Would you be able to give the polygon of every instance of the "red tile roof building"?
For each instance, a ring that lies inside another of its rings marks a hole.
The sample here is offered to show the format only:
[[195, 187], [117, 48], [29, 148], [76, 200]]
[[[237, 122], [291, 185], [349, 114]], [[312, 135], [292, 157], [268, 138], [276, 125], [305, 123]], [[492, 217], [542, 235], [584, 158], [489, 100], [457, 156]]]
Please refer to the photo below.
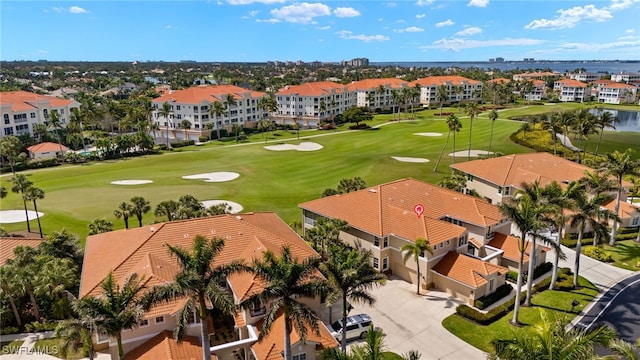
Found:
[[565, 102], [572, 102], [577, 101], [582, 102], [590, 99], [590, 93], [589, 88], [587, 84], [577, 80], [569, 79], [561, 79], [555, 81], [553, 90], [557, 93], [560, 101]]
[[350, 107], [357, 105], [354, 92], [349, 91], [346, 85], [330, 81], [321, 81], [319, 82], [311, 82], [298, 85], [288, 85], [278, 90], [275, 95], [278, 105], [278, 109], [274, 119], [281, 124], [292, 124], [297, 122], [300, 125], [306, 127], [317, 127], [321, 121], [331, 119], [337, 115], [342, 113]]
[[482, 82], [455, 75], [450, 76], [432, 76], [419, 79], [409, 83], [411, 87], [419, 86], [421, 90], [420, 99], [420, 103], [424, 106], [435, 105], [439, 105], [436, 99], [439, 87], [442, 86], [446, 87], [447, 97], [445, 103], [449, 104], [454, 103], [475, 101], [477, 102], [481, 101]]
[[54, 158], [59, 156], [63, 156], [70, 149], [63, 145], [57, 143], [49, 142], [44, 142], [28, 147], [27, 150], [31, 159]]
[[[403, 94], [407, 94], [407, 90], [402, 89], [412, 89], [407, 81], [396, 78], [375, 78], [351, 82], [347, 87], [349, 91], [355, 93], [358, 107], [367, 107], [371, 109], [389, 109], [393, 106], [398, 106], [402, 105], [399, 99]], [[417, 101], [418, 96], [414, 97]], [[406, 99], [409, 102], [411, 98]], [[394, 93], [397, 94], [394, 98]]]

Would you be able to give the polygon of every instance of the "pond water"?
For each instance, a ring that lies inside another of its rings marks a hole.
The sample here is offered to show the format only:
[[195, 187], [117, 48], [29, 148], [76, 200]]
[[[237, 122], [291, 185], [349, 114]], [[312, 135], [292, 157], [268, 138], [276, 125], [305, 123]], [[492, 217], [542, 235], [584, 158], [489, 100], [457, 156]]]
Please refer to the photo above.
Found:
[[[602, 110], [612, 113], [613, 116], [619, 118], [619, 123], [615, 123], [616, 130], [614, 131], [621, 132], [640, 132], [640, 111], [623, 110], [609, 109], [603, 108]], [[592, 113], [596, 114], [594, 109]]]

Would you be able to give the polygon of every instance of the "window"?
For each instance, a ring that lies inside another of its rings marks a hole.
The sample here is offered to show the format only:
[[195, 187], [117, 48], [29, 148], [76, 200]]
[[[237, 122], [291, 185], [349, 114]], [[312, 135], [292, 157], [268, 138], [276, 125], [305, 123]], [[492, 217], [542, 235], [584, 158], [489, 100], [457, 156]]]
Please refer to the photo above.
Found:
[[307, 360], [307, 358], [306, 353], [300, 353], [302, 354], [297, 354], [292, 357], [293, 360]]
[[[34, 112], [30, 113], [30, 115], [31, 119], [35, 119], [36, 118], [36, 114], [37, 113]], [[7, 117], [9, 116], [5, 114], [6, 119]]]
[[147, 319], [142, 319], [139, 323], [139, 327], [145, 327], [149, 325], [149, 320]]
[[10, 119], [8, 114], [4, 114], [4, 124], [10, 124]]
[[442, 248], [444, 244], [442, 243], [440, 243], [438, 247], [441, 248]]
[[382, 270], [387, 270], [389, 269], [388, 258], [389, 257], [384, 257], [386, 258], [383, 258]]
[[374, 240], [374, 246], [379, 247], [380, 245], [380, 239], [377, 237], [375, 237]]
[[8, 128], [4, 128], [4, 135], [13, 135], [13, 128], [11, 127], [6, 127]]
[[505, 187], [504, 190], [504, 195], [510, 195], [510, 187]]
[[99, 332], [98, 333], [98, 343], [104, 343], [109, 341], [109, 335], [105, 332], [101, 331]]
[[155, 324], [159, 324], [164, 323], [164, 316], [159, 316], [155, 317]]
[[251, 304], [250, 311], [250, 315], [253, 316], [257, 316], [265, 314], [266, 310], [266, 309], [262, 304], [260, 300], [258, 300]]
[[386, 236], [384, 239], [383, 237], [383, 247], [385, 247], [385, 248], [389, 246], [389, 240]]
[[640, 218], [636, 217], [634, 218], [633, 218], [631, 226], [638, 226], [640, 223]]
[[473, 182], [474, 178], [474, 176], [470, 174], [467, 175], [467, 180], [471, 182]]
[[459, 237], [459, 245], [457, 246], [463, 246], [463, 245], [467, 244], [467, 237], [466, 235]]
[[379, 267], [379, 259], [374, 257], [373, 260], [373, 267], [376, 269], [380, 268]]
[[502, 194], [503, 188], [502, 187], [498, 187], [498, 192], [497, 190], [498, 194]]
[[494, 279], [491, 279], [489, 282], [489, 293], [492, 293], [494, 290]]

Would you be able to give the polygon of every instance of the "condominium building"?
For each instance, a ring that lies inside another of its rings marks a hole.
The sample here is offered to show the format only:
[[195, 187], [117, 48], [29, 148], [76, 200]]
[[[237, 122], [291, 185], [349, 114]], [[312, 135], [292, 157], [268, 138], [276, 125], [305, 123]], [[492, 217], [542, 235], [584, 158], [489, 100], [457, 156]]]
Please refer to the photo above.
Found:
[[618, 82], [624, 82], [626, 83], [640, 81], [640, 73], [623, 72], [619, 72], [621, 73], [611, 75], [611, 80]]
[[356, 81], [347, 85], [347, 88], [350, 92], [355, 93], [356, 101], [356, 106], [361, 107], [367, 107], [371, 109], [388, 109], [395, 105], [396, 106], [400, 104], [399, 98], [403, 89], [409, 89], [408, 82], [397, 78], [376, 78]]
[[[235, 123], [244, 127], [252, 127], [258, 121], [269, 116], [268, 110], [258, 107], [260, 99], [264, 97], [266, 93], [254, 91], [231, 85], [203, 85], [180, 90], [169, 90], [159, 97], [152, 100], [153, 120], [159, 128], [161, 137], [168, 140], [198, 140], [198, 137], [208, 135], [212, 130], [223, 129], [229, 130]], [[212, 110], [216, 102], [221, 103], [225, 110], [223, 114], [215, 114]], [[163, 107], [165, 103], [169, 104], [170, 114], [163, 114]]]
[[600, 79], [600, 74], [594, 73], [583, 72], [579, 72], [577, 73], [573, 73], [569, 74], [569, 78], [572, 79], [583, 82], [592, 82], [597, 80]]
[[638, 88], [635, 86], [620, 82], [616, 82], [611, 80], [600, 80], [595, 82], [597, 89], [598, 102], [608, 104], [629, 104], [634, 103], [637, 97]]
[[580, 81], [575, 80], [571, 79], [562, 79], [554, 82], [554, 90], [558, 95], [560, 101], [563, 102], [585, 101], [589, 99], [591, 95], [587, 84]]
[[525, 100], [530, 101], [539, 101], [543, 99], [546, 95], [547, 90], [547, 86], [545, 81], [537, 79], [533, 79], [531, 82], [533, 86], [529, 90], [525, 89], [523, 96], [524, 96]]
[[543, 80], [549, 78], [558, 78], [562, 76], [560, 73], [554, 72], [528, 72], [526, 73], [522, 73], [513, 75], [513, 80], [516, 81], [528, 80], [539, 79]]
[[25, 134], [36, 136], [33, 131], [34, 124], [44, 124], [48, 119], [51, 113], [55, 111], [59, 117], [61, 126], [66, 128], [73, 109], [80, 107], [80, 103], [71, 99], [64, 99], [32, 93], [24, 91], [11, 91], [9, 92], [0, 92], [0, 110], [3, 120], [3, 130], [0, 134], [0, 138], [9, 135], [19, 136]]
[[337, 115], [342, 113], [348, 108], [357, 104], [355, 96], [355, 93], [349, 91], [346, 85], [328, 81], [312, 82], [297, 85], [288, 85], [276, 92], [275, 96], [278, 104], [278, 108], [277, 112], [274, 116], [274, 120], [281, 124], [292, 124], [296, 123], [304, 127], [317, 127], [321, 121], [332, 119]]
[[438, 105], [436, 100], [438, 92], [438, 88], [443, 85], [446, 89], [446, 98], [445, 103], [458, 103], [464, 101], [481, 101], [482, 97], [482, 82], [470, 79], [460, 76], [429, 76], [431, 77], [422, 78], [409, 83], [409, 86], [413, 87], [420, 86], [420, 102], [423, 106]]

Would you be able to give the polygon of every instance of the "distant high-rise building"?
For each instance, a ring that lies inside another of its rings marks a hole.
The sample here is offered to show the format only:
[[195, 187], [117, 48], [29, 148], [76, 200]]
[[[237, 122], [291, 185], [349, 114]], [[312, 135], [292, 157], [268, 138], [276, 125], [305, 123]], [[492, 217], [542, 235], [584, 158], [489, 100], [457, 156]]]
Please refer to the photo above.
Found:
[[496, 63], [502, 63], [506, 60], [504, 58], [500, 57], [496, 57], [495, 60]]
[[343, 66], [361, 67], [370, 65], [369, 64], [369, 59], [367, 58], [353, 58], [355, 59], [348, 60], [344, 60], [339, 63]]

